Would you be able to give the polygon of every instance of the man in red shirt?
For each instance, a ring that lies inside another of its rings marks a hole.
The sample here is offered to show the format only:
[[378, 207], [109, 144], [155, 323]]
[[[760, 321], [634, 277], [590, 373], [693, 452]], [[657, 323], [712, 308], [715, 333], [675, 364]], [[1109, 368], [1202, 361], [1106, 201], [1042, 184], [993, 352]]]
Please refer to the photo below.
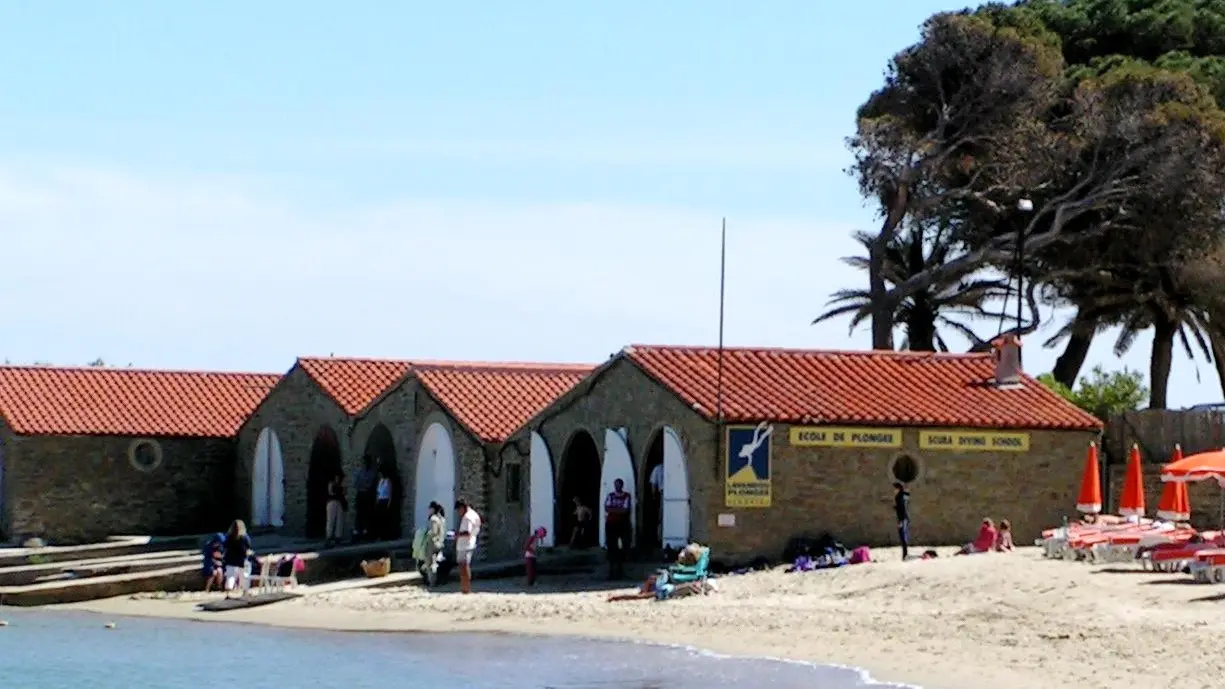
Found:
[[605, 539], [610, 567], [610, 578], [615, 579], [624, 577], [623, 566], [626, 552], [630, 547], [632, 535], [631, 517], [632, 497], [624, 488], [623, 479], [615, 479], [614, 490], [607, 495], [604, 504], [606, 518], [605, 527]]

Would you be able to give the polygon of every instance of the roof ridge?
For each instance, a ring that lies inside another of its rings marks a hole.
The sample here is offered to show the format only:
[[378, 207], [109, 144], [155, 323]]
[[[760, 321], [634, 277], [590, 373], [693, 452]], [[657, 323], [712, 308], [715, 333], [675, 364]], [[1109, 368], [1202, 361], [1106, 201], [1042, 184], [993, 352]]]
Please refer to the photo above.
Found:
[[[926, 358], [957, 359], [962, 358], [978, 359], [991, 356], [989, 352], [934, 352], [907, 350], [865, 350], [802, 348], [775, 346], [723, 346], [723, 352], [771, 353], [798, 355], [855, 356], [869, 357]], [[631, 353], [636, 350], [673, 351], [698, 352], [704, 351], [717, 352], [720, 347], [713, 345], [674, 345], [642, 344], [630, 344], [623, 348], [623, 353]]]
[[80, 365], [75, 366], [26, 364], [0, 364], [0, 370], [26, 371], [67, 372], [109, 373], [142, 373], [203, 376], [207, 375], [244, 377], [265, 376], [279, 377], [284, 374], [271, 372], [206, 370], [200, 369], [185, 369]]
[[540, 373], [549, 374], [577, 373], [588, 372], [595, 369], [597, 364], [573, 363], [506, 362], [423, 360], [416, 360], [411, 362], [414, 372], [447, 370], [472, 371]]

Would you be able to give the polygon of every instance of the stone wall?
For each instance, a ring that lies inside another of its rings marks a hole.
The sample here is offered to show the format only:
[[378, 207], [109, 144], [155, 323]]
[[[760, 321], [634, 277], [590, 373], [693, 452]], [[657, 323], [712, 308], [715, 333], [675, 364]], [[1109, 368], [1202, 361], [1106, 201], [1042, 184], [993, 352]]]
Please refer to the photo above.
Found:
[[[449, 430], [457, 461], [456, 496], [468, 499], [486, 519], [496, 523], [483, 534], [482, 543], [493, 544], [478, 551], [478, 560], [515, 552], [519, 544], [506, 551], [497, 533], [498, 515], [490, 515], [486, 476], [486, 451], [482, 444], [465, 430], [412, 376], [387, 392], [361, 416], [351, 420], [303, 370], [296, 368], [287, 374], [240, 430], [237, 443], [239, 456], [234, 485], [243, 514], [251, 516], [251, 475], [257, 438], [264, 427], [272, 427], [280, 440], [285, 468], [285, 509], [283, 533], [296, 536], [305, 535], [307, 510], [306, 499], [311, 447], [320, 428], [327, 425], [337, 433], [352, 506], [347, 513], [346, 534], [354, 527], [353, 479], [379, 425], [386, 427], [392, 439], [400, 482], [399, 517], [402, 535], [409, 536], [415, 528], [417, 453], [426, 430], [436, 421]], [[454, 506], [444, 505], [450, 516]]]
[[[682, 442], [688, 462], [691, 534], [694, 539], [711, 543], [714, 515], [710, 508], [722, 495], [722, 478], [713, 463], [716, 436], [715, 427], [630, 362], [620, 359], [606, 368], [599, 369], [552, 405], [529, 427], [512, 436], [502, 454], [506, 461], [520, 461], [523, 467], [524, 501], [528, 501], [531, 468], [530, 433], [534, 430], [541, 435], [549, 449], [556, 492], [560, 496], [559, 476], [565, 448], [572, 437], [581, 430], [592, 436], [603, 460], [604, 431], [608, 428], [626, 428], [627, 442], [637, 473], [642, 473], [641, 463], [652, 440], [665, 425], [672, 427]], [[525, 504], [517, 515], [519, 540], [527, 538], [529, 505]], [[558, 532], [555, 540], [563, 545], [570, 535]], [[639, 475], [637, 483], [641, 494], [646, 477]]]
[[785, 534], [804, 524], [810, 533], [831, 532], [847, 544], [896, 545], [896, 525], [893, 509], [893, 461], [904, 454], [918, 461], [920, 476], [910, 484], [913, 542], [941, 546], [972, 541], [982, 517], [1011, 520], [1017, 544], [1031, 543], [1044, 529], [1059, 525], [1064, 515], [1073, 516], [1087, 443], [1097, 435], [1091, 432], [1031, 431], [1029, 452], [945, 451], [919, 449], [919, 429], [904, 429], [901, 449], [820, 448], [791, 446], [788, 426], [777, 426], [773, 435], [773, 508], [737, 511], [737, 530], [748, 532], [747, 543], [778, 554], [786, 543]]
[[[138, 438], [115, 436], [33, 436], [6, 438], [5, 504], [12, 535], [21, 538], [38, 536], [55, 543], [75, 543], [98, 540], [115, 534], [185, 535], [224, 529], [235, 514], [230, 488], [233, 484], [234, 444], [230, 439], [151, 438], [161, 449], [160, 465], [138, 469], [130, 459], [130, 451]], [[138, 460], [154, 456], [138, 454]]]
[[347, 474], [351, 476], [356, 469], [357, 460], [350, 448], [350, 426], [348, 418], [332, 399], [299, 367], [295, 367], [278, 383], [239, 431], [237, 439], [237, 457], [233, 486], [236, 511], [247, 519], [251, 519], [252, 474], [256, 444], [261, 431], [268, 426], [274, 430], [280, 442], [284, 465], [285, 495], [284, 533], [295, 536], [305, 535], [307, 516], [307, 482], [311, 447], [321, 427], [328, 426], [336, 433]]
[[[777, 558], [793, 534], [830, 532], [849, 544], [886, 545], [896, 543], [891, 466], [896, 457], [905, 453], [918, 461], [922, 472], [912, 486], [913, 539], [926, 544], [959, 544], [972, 539], [983, 516], [1012, 521], [1018, 543], [1026, 543], [1073, 511], [1087, 443], [1097, 435], [1090, 432], [1033, 432], [1028, 453], [919, 451], [917, 429], [905, 429], [902, 449], [866, 449], [791, 447], [788, 426], [777, 425], [773, 434], [772, 508], [736, 509], [725, 507], [723, 463], [719, 457], [715, 427], [628, 361], [621, 360], [584, 382], [549, 408], [537, 426], [519, 431], [505, 455], [523, 461], [525, 481], [530, 474], [530, 457], [523, 453], [531, 429], [540, 433], [549, 447], [556, 481], [563, 451], [572, 435], [581, 430], [589, 431], [602, 452], [604, 429], [625, 427], [636, 470], [641, 475], [647, 446], [661, 426], [670, 426], [682, 440], [688, 464], [692, 539], [710, 544], [721, 558], [737, 559], [760, 555]], [[720, 515], [734, 515], [735, 527], [718, 527]]]

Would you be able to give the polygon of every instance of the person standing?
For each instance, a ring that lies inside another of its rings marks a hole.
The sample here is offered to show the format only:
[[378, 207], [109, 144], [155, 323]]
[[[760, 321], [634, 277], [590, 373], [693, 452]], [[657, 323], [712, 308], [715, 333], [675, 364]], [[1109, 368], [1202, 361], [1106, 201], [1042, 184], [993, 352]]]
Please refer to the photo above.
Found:
[[392, 537], [391, 528], [392, 517], [391, 512], [391, 506], [393, 486], [390, 477], [385, 469], [379, 469], [378, 478], [375, 494], [375, 505], [373, 525], [369, 530], [374, 539], [388, 539]]
[[243, 520], [235, 520], [227, 531], [224, 541], [222, 555], [224, 566], [225, 578], [224, 583], [227, 594], [237, 587], [242, 595], [246, 595], [249, 585], [248, 559], [253, 553], [253, 547]]
[[354, 536], [358, 539], [363, 539], [369, 537], [371, 529], [372, 513], [374, 511], [377, 475], [371, 455], [364, 455], [362, 459], [362, 466], [357, 473], [355, 479], [355, 513]]
[[590, 540], [589, 534], [593, 533], [591, 525], [593, 519], [592, 510], [584, 504], [580, 497], [576, 496], [573, 499], [574, 509], [573, 513], [574, 523], [569, 546], [573, 550], [589, 548]]
[[427, 586], [435, 586], [437, 579], [439, 554], [444, 550], [446, 535], [446, 520], [444, 508], [438, 502], [430, 501], [428, 508], [429, 515], [422, 568], [422, 573]]
[[326, 523], [325, 546], [329, 546], [342, 540], [343, 536], [344, 514], [347, 510], [347, 499], [343, 475], [337, 474], [328, 485], [328, 499], [326, 505]]
[[609, 576], [611, 580], [624, 577], [624, 561], [629, 548], [632, 535], [631, 514], [632, 506], [632, 497], [624, 488], [624, 480], [616, 479], [613, 484], [614, 490], [607, 495], [604, 503], [605, 515], [605, 541], [610, 567]]
[[471, 593], [471, 565], [481, 527], [481, 519], [476, 510], [470, 507], [464, 499], [460, 499], [454, 504], [460, 521], [456, 534], [456, 559], [459, 570], [461, 591], [464, 595]]
[[901, 547], [901, 557], [904, 562], [908, 557], [910, 516], [909, 511], [909, 505], [910, 495], [903, 483], [895, 481], [894, 485], [895, 491], [894, 505], [898, 534]]

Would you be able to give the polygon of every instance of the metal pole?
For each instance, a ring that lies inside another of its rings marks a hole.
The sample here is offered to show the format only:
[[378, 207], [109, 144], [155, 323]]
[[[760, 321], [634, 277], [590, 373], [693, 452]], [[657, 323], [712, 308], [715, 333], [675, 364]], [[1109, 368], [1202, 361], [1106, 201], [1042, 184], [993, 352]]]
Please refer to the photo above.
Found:
[[716, 468], [716, 478], [722, 473], [721, 468], [723, 461], [723, 438], [724, 434], [723, 411], [723, 385], [724, 351], [725, 297], [726, 273], [726, 219], [723, 217], [721, 234], [719, 305], [718, 338], [716, 385], [716, 407], [715, 414], [717, 438], [716, 443], [716, 456], [714, 464]]

